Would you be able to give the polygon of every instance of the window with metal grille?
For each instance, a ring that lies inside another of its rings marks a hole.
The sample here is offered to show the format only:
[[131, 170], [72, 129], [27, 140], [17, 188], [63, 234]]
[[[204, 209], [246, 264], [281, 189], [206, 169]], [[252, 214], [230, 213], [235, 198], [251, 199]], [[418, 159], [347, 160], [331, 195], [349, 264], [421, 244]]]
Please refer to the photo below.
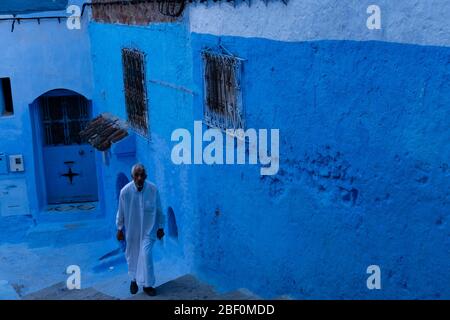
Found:
[[0, 78], [0, 116], [6, 116], [13, 115], [14, 113], [11, 88], [11, 83], [10, 78]]
[[135, 129], [138, 132], [144, 135], [148, 135], [149, 130], [148, 125], [148, 114], [147, 97], [145, 77], [145, 58], [144, 53], [134, 49], [122, 49], [122, 58], [123, 70], [124, 86], [127, 120], [131, 127]]
[[87, 143], [79, 134], [87, 125], [90, 119], [88, 102], [84, 97], [78, 96], [49, 96], [40, 98], [42, 124], [44, 133], [44, 142], [46, 146], [82, 144]]
[[219, 54], [206, 51], [203, 52], [204, 68], [204, 121], [207, 125], [225, 130], [228, 129], [244, 129], [244, 115], [242, 103], [242, 96], [240, 84], [242, 66], [241, 59], [235, 57], [230, 55]]

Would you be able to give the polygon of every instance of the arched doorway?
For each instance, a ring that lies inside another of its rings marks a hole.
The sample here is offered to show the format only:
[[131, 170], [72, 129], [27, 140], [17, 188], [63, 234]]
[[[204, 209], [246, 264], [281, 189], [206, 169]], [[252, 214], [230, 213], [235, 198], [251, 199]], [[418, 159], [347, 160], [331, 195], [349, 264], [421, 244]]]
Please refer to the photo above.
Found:
[[97, 180], [94, 149], [80, 137], [79, 133], [87, 124], [92, 117], [91, 102], [81, 95], [72, 91], [61, 89], [50, 91], [36, 99], [35, 104], [37, 110], [35, 122], [38, 129], [37, 136], [38, 146], [42, 151], [43, 172], [45, 181], [47, 204], [74, 203], [79, 202], [98, 201]]

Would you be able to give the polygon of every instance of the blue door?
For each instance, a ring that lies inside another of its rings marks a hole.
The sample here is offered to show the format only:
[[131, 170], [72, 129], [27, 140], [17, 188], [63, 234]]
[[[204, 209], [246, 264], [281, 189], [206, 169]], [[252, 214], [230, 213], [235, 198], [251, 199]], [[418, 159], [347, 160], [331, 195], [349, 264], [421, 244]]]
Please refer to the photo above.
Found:
[[44, 96], [39, 99], [41, 124], [43, 135], [43, 156], [47, 198], [48, 204], [96, 201], [98, 200], [95, 155], [94, 149], [80, 137], [79, 133], [86, 126], [90, 119], [90, 102], [82, 96], [73, 94], [74, 95], [50, 96]]

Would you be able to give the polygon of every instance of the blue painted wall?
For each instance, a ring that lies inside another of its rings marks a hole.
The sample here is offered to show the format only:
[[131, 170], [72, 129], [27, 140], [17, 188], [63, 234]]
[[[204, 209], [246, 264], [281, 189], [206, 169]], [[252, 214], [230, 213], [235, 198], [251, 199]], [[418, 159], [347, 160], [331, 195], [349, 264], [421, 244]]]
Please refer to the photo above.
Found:
[[[203, 182], [197, 191], [201, 229], [197, 260], [198, 272], [206, 279], [225, 289], [246, 287], [268, 298], [287, 293], [298, 298], [450, 298], [448, 263], [450, 259], [448, 225], [449, 221], [450, 181], [449, 156], [450, 48], [369, 42], [339, 41], [283, 42], [253, 38], [221, 37], [192, 34], [194, 81], [202, 89], [201, 50], [221, 44], [234, 54], [245, 59], [242, 84], [247, 128], [280, 128], [280, 170], [276, 176], [259, 176], [259, 166], [202, 166], [197, 168], [197, 180]], [[382, 290], [369, 291], [366, 286], [366, 268], [374, 263], [382, 269]], [[202, 95], [198, 95], [194, 106], [195, 118], [201, 119]]]
[[[448, 263], [450, 259], [449, 244], [449, 158], [450, 48], [367, 41], [279, 41], [248, 37], [221, 37], [189, 32], [189, 24], [183, 23], [155, 24], [143, 27], [91, 23], [80, 31], [70, 31], [55, 22], [22, 24], [11, 34], [9, 24], [0, 24], [0, 37], [7, 48], [2, 56], [0, 77], [11, 77], [15, 112], [13, 117], [0, 117], [2, 140], [0, 152], [25, 154], [26, 173], [0, 176], [0, 180], [13, 179], [27, 181], [31, 212], [38, 213], [42, 203], [42, 183], [32, 137], [32, 114], [29, 106], [39, 95], [56, 88], [71, 89], [93, 100], [94, 115], [106, 111], [125, 118], [121, 57], [122, 47], [137, 48], [145, 52], [151, 139], [132, 134], [105, 155], [97, 153], [100, 198], [113, 238], [118, 186], [137, 160], [148, 167], [149, 178], [160, 188], [164, 210], [172, 206], [177, 221], [178, 235], [172, 254], [182, 256], [184, 268], [225, 290], [246, 287], [266, 298], [287, 294], [300, 298], [450, 298]], [[245, 59], [242, 85], [247, 127], [281, 129], [280, 169], [277, 175], [261, 177], [258, 166], [174, 166], [170, 160], [172, 130], [179, 128], [192, 129], [193, 121], [202, 119], [203, 87], [201, 50], [218, 45], [218, 41], [231, 52]], [[382, 291], [369, 291], [366, 287], [366, 267], [373, 264], [380, 265], [382, 272]]]
[[[188, 33], [183, 24], [156, 24], [144, 28], [93, 23], [90, 27], [94, 67], [96, 112], [109, 111], [125, 118], [120, 48], [135, 46], [146, 53], [150, 114], [151, 140], [136, 136], [136, 155], [125, 159], [112, 154], [110, 165], [104, 168], [105, 197], [111, 222], [117, 206], [113, 190], [119, 172], [127, 174], [132, 163], [138, 160], [149, 166], [150, 179], [161, 187], [164, 207], [174, 206], [183, 253], [194, 258], [192, 271], [224, 290], [246, 287], [265, 297], [289, 294], [297, 298], [443, 298], [450, 296], [448, 285], [449, 238], [447, 229], [449, 196], [448, 142], [449, 130], [444, 123], [448, 117], [450, 48], [431, 47], [380, 42], [330, 41], [286, 42], [253, 38], [221, 37]], [[202, 119], [203, 88], [201, 50], [217, 46], [220, 38], [221, 45], [244, 59], [243, 90], [247, 126], [254, 128], [279, 128], [281, 136], [280, 170], [276, 176], [260, 177], [259, 166], [172, 166], [170, 134], [176, 128], [192, 129], [192, 121]], [[369, 291], [366, 286], [366, 268], [373, 264], [381, 265], [383, 291]], [[194, 95], [162, 85], [162, 82], [193, 89]]]
[[[109, 155], [109, 164], [99, 163], [103, 173], [103, 196], [107, 218], [113, 235], [115, 228], [115, 217], [117, 209], [117, 195], [116, 186], [119, 180], [123, 180], [123, 174], [129, 178], [132, 165], [137, 162], [143, 163], [147, 168], [149, 180], [154, 182], [160, 190], [163, 209], [166, 215], [169, 206], [173, 208], [177, 221], [179, 233], [178, 240], [174, 240], [172, 254], [184, 259], [185, 269], [189, 271], [193, 257], [193, 238], [196, 234], [195, 195], [195, 182], [192, 168], [175, 166], [170, 159], [171, 144], [170, 137], [173, 130], [180, 127], [192, 126], [193, 120], [192, 106], [193, 96], [189, 92], [192, 79], [190, 49], [187, 43], [187, 28], [185, 23], [163, 24], [156, 24], [146, 27], [138, 27], [91, 23], [90, 30], [94, 71], [95, 94], [94, 99], [94, 114], [109, 112], [126, 120], [121, 53], [121, 48], [135, 48], [145, 53], [147, 93], [148, 97], [150, 137], [144, 137], [133, 133], [127, 138], [113, 147]], [[134, 154], [128, 153], [134, 149]]]
[[[46, 205], [45, 196], [45, 182], [43, 178], [43, 166], [40, 157], [40, 142], [33, 138], [33, 116], [35, 109], [33, 102], [41, 95], [51, 90], [58, 89], [68, 89], [76, 92], [84, 96], [88, 99], [92, 99], [93, 86], [90, 47], [87, 24], [87, 19], [83, 19], [81, 30], [69, 30], [66, 26], [65, 21], [59, 21], [42, 20], [39, 25], [36, 21], [23, 22], [15, 25], [14, 32], [11, 32], [11, 22], [0, 22], [0, 37], [3, 49], [0, 58], [0, 77], [7, 77], [11, 79], [12, 94], [14, 106], [14, 115], [10, 116], [0, 117], [0, 130], [1, 134], [0, 153], [13, 154], [24, 154], [25, 172], [0, 175], [0, 184], [4, 181], [16, 180], [26, 185], [27, 201], [23, 213], [32, 215], [38, 219], [42, 208]], [[81, 4], [82, 0], [75, 0], [73, 4]]]

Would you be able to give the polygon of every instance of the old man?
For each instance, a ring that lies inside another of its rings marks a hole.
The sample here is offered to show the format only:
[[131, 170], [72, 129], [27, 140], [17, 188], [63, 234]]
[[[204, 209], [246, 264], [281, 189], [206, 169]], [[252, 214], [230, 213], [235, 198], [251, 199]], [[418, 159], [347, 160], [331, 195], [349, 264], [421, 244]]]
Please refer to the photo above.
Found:
[[156, 187], [153, 183], [146, 181], [147, 177], [145, 167], [141, 164], [137, 164], [132, 167], [131, 173], [133, 181], [124, 186], [120, 193], [119, 202], [119, 206], [116, 218], [117, 232], [117, 238], [120, 242], [126, 240], [126, 248], [125, 253], [128, 266], [128, 273], [131, 279], [130, 290], [131, 294], [136, 294], [142, 285], [144, 292], [151, 296], [156, 295], [156, 291], [153, 287], [155, 283], [155, 279], [153, 265], [152, 250], [153, 246], [157, 239], [161, 240], [164, 236], [164, 216], [162, 212], [159, 193]]

